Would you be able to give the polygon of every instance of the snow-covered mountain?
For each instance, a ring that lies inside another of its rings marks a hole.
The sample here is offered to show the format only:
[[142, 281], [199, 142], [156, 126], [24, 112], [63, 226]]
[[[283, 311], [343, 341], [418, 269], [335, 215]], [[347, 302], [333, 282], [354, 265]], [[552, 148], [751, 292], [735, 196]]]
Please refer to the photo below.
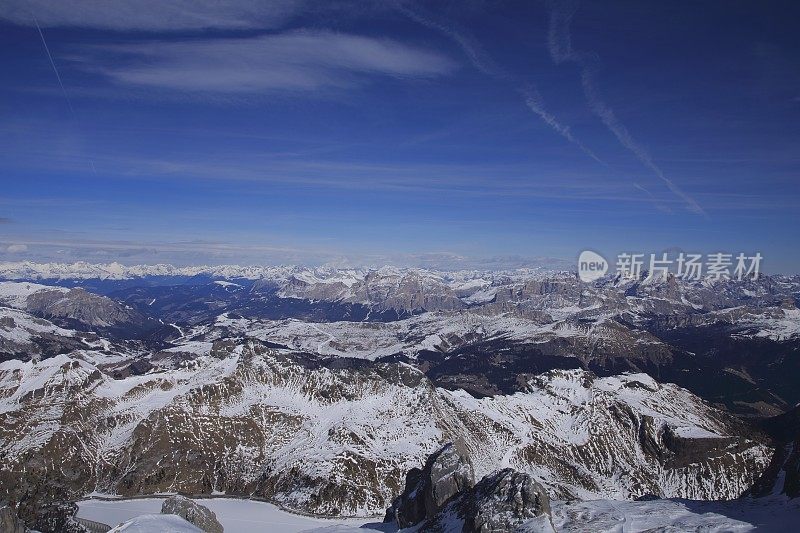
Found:
[[[783, 439], [765, 425], [763, 433], [730, 413], [775, 415], [797, 404], [800, 279], [771, 276], [748, 282], [625, 281], [609, 278], [587, 285], [565, 271], [441, 272], [388, 268], [372, 270], [212, 267], [197, 268], [3, 264], [2, 275], [25, 280], [0, 282], [0, 497], [17, 504], [26, 519], [47, 502], [79, 499], [89, 493], [136, 495], [175, 492], [259, 497], [302, 513], [369, 517], [383, 511], [403, 489], [405, 473], [447, 442], [455, 442], [475, 467], [476, 480], [508, 468], [530, 477], [557, 500], [630, 500], [640, 497], [728, 500], [746, 493], [771, 494], [780, 479], [788, 496], [796, 485], [795, 433]], [[577, 520], [567, 509], [563, 520]]]
[[438, 271], [415, 268], [399, 268], [395, 267], [342, 269], [333, 267], [273, 266], [208, 265], [179, 267], [167, 264], [126, 266], [119, 263], [97, 264], [83, 262], [69, 263], [37, 263], [25, 261], [21, 262], [0, 262], [0, 279], [13, 280], [88, 280], [92, 279], [109, 280], [127, 280], [152, 277], [193, 277], [202, 276], [233, 280], [237, 279], [252, 280], [282, 280], [314, 286], [320, 284], [350, 287], [368, 277], [373, 279], [400, 278], [410, 273], [431, 280], [442, 280], [453, 284], [453, 288], [461, 287], [469, 290], [472, 285], [483, 286], [486, 277], [502, 277], [512, 279], [526, 279], [544, 276], [553, 271], [543, 268], [533, 268], [499, 271], [464, 270], [460, 271]]
[[74, 321], [88, 326], [104, 328], [117, 326], [132, 328], [139, 326], [146, 322], [146, 318], [129, 306], [121, 304], [109, 298], [90, 293], [80, 288], [69, 289], [26, 282], [0, 282], [0, 305], [24, 310], [37, 315]]
[[549, 372], [529, 381], [525, 392], [485, 398], [435, 387], [421, 371], [402, 363], [343, 364], [300, 355], [288, 356], [251, 342], [217, 344], [209, 354], [187, 360], [180, 348], [151, 357], [155, 367], [145, 374], [113, 378], [114, 371], [131, 364], [90, 351], [59, 355], [40, 362], [6, 361], [0, 365], [0, 412], [2, 417], [3, 497], [16, 501], [40, 480], [51, 480], [53, 486], [36, 488], [79, 497], [90, 492], [130, 495], [180, 491], [199, 494], [217, 492], [264, 497], [296, 510], [331, 515], [371, 515], [386, 507], [401, 485], [403, 473], [445, 441], [461, 442], [481, 475], [506, 465], [531, 474], [558, 497], [597, 498], [630, 498], [646, 494], [705, 499], [731, 499], [747, 489], [768, 461], [772, 450], [734, 419], [674, 385], [660, 385], [645, 374], [600, 378], [582, 370]]
[[[294, 266], [268, 267], [214, 266], [176, 267], [170, 265], [70, 264], [0, 263], [0, 280], [41, 281], [47, 284], [67, 287], [82, 286], [104, 294], [123, 292], [114, 296], [129, 296], [133, 287], [143, 295], [149, 289], [154, 296], [171, 296], [163, 287], [199, 286], [217, 280], [228, 283], [220, 287], [240, 287], [253, 299], [274, 296], [282, 298], [365, 306], [369, 310], [414, 313], [442, 311], [476, 310], [484, 314], [512, 314], [529, 318], [548, 317], [556, 319], [571, 315], [591, 318], [627, 313], [640, 317], [659, 316], [669, 319], [665, 325], [676, 327], [682, 324], [700, 325], [729, 321], [732, 314], [756, 314], [772, 308], [795, 310], [800, 291], [800, 277], [768, 276], [746, 281], [719, 280], [685, 281], [672, 277], [667, 280], [623, 280], [607, 277], [590, 284], [580, 282], [574, 273], [532, 269], [505, 271], [436, 271], [387, 267], [376, 269], [309, 268]], [[784, 333], [797, 334], [787, 325]], [[795, 317], [790, 312], [787, 319], [793, 322]], [[385, 320], [385, 316], [372, 319]]]

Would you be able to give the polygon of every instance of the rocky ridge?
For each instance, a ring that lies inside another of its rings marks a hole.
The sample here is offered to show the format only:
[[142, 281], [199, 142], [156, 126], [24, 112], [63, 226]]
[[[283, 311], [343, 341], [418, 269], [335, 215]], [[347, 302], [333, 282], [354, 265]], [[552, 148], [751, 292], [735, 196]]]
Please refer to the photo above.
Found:
[[402, 490], [405, 472], [446, 441], [460, 442], [478, 477], [509, 466], [538, 480], [554, 497], [634, 497], [644, 494], [705, 499], [734, 498], [748, 487], [769, 459], [770, 449], [729, 416], [674, 385], [660, 385], [644, 374], [601, 379], [584, 370], [553, 371], [531, 381], [526, 392], [483, 399], [434, 386], [423, 373], [408, 364], [326, 360], [307, 355], [289, 356], [252, 341], [221, 346], [211, 354], [178, 364], [166, 358], [148, 373], [114, 379], [86, 352], [33, 362], [8, 361], [0, 365], [0, 418], [3, 498], [20, 503], [24, 515], [25, 504], [98, 492], [128, 496], [164, 492], [203, 494], [218, 492], [267, 498], [291, 509], [327, 515], [370, 515], [385, 507]]
[[[541, 531], [553, 531], [550, 519], [550, 504], [546, 491], [528, 475], [506, 468], [486, 476], [476, 484], [468, 458], [461, 457], [452, 443], [448, 443], [429, 457], [422, 469], [414, 468], [407, 473], [405, 489], [388, 510], [384, 522], [395, 522], [399, 528], [415, 528], [422, 531], [462, 531], [466, 533], [502, 533], [515, 531], [525, 522], [536, 520], [536, 528]], [[533, 524], [529, 524], [528, 530], [532, 529]]]
[[[667, 498], [728, 499], [739, 497], [767, 469], [754, 490], [794, 495], [798, 478], [795, 436], [781, 437], [765, 426], [778, 445], [718, 407], [722, 404], [774, 413], [791, 402], [797, 349], [797, 279], [773, 277], [746, 283], [701, 283], [605, 280], [587, 286], [566, 273], [442, 273], [388, 269], [373, 271], [302, 270], [292, 268], [251, 279], [219, 280], [198, 277], [191, 282], [148, 278], [86, 280], [107, 297], [72, 286], [56, 287], [14, 282], [0, 284], [0, 486], [30, 524], [42, 508], [92, 491], [129, 496], [161, 492], [250, 494], [298, 511], [333, 516], [368, 516], [384, 508], [411, 483], [405, 473], [447, 442], [454, 442], [476, 479], [492, 479], [489, 494], [511, 495], [526, 491], [526, 476], [555, 499], [633, 499], [648, 495]], [[481, 507], [459, 487], [423, 513], [426, 520], [480, 520]], [[160, 325], [145, 336], [131, 337], [127, 312]], [[452, 506], [441, 516], [441, 505], [458, 493], [461, 507]], [[774, 424], [789, 427], [791, 413]]]

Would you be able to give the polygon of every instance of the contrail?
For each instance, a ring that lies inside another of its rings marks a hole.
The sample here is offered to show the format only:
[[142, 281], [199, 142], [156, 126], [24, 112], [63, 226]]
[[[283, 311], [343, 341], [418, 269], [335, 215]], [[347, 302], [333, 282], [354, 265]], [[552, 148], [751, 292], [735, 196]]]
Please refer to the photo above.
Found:
[[674, 212], [669, 207], [664, 205], [647, 189], [643, 186], [638, 183], [633, 182], [633, 187], [645, 193], [651, 200], [656, 208], [663, 212], [671, 214]]
[[538, 91], [535, 87], [531, 86], [520, 90], [529, 109], [537, 115], [556, 132], [563, 137], [580, 148], [585, 154], [604, 166], [608, 165], [602, 160], [572, 134], [569, 126], [562, 124], [555, 116], [548, 112], [543, 104], [541, 97]]
[[450, 26], [443, 24], [416, 10], [409, 8], [404, 2], [400, 1], [395, 4], [399, 11], [412, 20], [422, 25], [440, 32], [444, 34], [460, 46], [471, 63], [479, 70], [485, 74], [496, 78], [505, 79], [509, 78], [508, 73], [498, 66], [475, 39], [465, 33]]
[[[505, 81], [513, 81], [511, 75], [502, 68], [498, 66], [478, 42], [464, 31], [455, 28], [441, 23], [409, 7], [402, 2], [396, 2], [396, 6], [399, 11], [415, 22], [442, 33], [458, 44], [474, 67], [488, 76]], [[525, 101], [526, 106], [557, 133], [570, 142], [574, 144], [589, 157], [606, 166], [606, 164], [572, 134], [569, 126], [563, 124], [551, 113], [547, 111], [535, 86], [530, 85], [519, 90]]]
[[594, 77], [598, 60], [596, 55], [578, 52], [572, 49], [570, 26], [571, 20], [577, 8], [576, 3], [552, 0], [548, 2], [550, 9], [550, 16], [548, 34], [548, 48], [554, 63], [573, 62], [581, 68], [581, 82], [585, 97], [592, 111], [626, 149], [636, 156], [638, 160], [661, 180], [671, 192], [685, 202], [687, 209], [694, 213], [706, 215], [705, 211], [693, 198], [683, 191], [671, 180], [663, 172], [646, 149], [636, 141], [612, 110], [600, 96], [596, 88]]
[[[66, 90], [59, 72], [56, 66], [42, 30], [35, 15], [32, 15], [34, 22], [39, 34], [47, 56], [57, 79], [63, 95], [67, 103], [72, 118], [77, 122], [77, 118], [69, 96]], [[94, 163], [92, 159], [89, 159], [89, 165], [93, 174], [97, 175]]]
[[587, 99], [592, 110], [615, 136], [621, 144], [636, 156], [644, 166], [648, 168], [660, 179], [664, 182], [671, 192], [683, 200], [690, 211], [699, 214], [706, 214], [699, 204], [690, 196], [679, 188], [672, 180], [665, 176], [662, 170], [656, 165], [648, 151], [636, 142], [627, 129], [616, 117], [612, 109], [607, 106], [598, 96], [590, 75], [585, 74], [589, 71], [585, 68], [582, 77], [582, 83]]
[[33, 18], [51, 66], [55, 74], [67, 104], [74, 119], [75, 113], [59, 72], [55, 64], [49, 48], [42, 30], [34, 14]]

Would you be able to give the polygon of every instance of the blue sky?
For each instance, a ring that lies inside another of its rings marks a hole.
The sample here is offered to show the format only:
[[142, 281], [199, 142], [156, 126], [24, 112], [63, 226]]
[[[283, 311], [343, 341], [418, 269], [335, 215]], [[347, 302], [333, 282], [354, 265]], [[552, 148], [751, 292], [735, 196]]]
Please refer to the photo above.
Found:
[[140, 263], [275, 263], [452, 266], [518, 266], [544, 256], [572, 260], [586, 247], [611, 255], [624, 251], [761, 252], [767, 272], [800, 272], [798, 241], [800, 186], [800, 7], [794, 2], [339, 2], [157, 2], [66, 0], [59, 2], [8, 0], [0, 5], [0, 62], [5, 73], [0, 95], [0, 260], [41, 260]]

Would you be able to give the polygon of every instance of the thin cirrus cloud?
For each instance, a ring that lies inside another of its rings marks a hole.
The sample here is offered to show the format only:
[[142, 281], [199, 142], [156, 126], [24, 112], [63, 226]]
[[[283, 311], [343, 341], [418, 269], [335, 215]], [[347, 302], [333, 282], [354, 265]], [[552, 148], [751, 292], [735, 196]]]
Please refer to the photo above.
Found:
[[363, 82], [366, 76], [375, 75], [403, 78], [431, 78], [452, 72], [457, 66], [451, 59], [441, 54], [388, 39], [381, 39], [324, 31], [296, 31], [286, 33], [245, 38], [196, 40], [172, 42], [163, 41], [83, 48], [84, 54], [75, 63], [79, 68], [106, 76], [117, 84], [186, 91], [240, 93], [281, 90], [312, 90], [333, 87], [347, 87]]
[[224, 30], [236, 30], [262, 28], [277, 28], [305, 8], [306, 0], [274, 0], [255, 2], [248, 0], [113, 0], [60, 0], [56, 2], [49, 0], [4, 0], [0, 5], [0, 19], [20, 25], [33, 26], [38, 22], [42, 27], [75, 27], [117, 31], [132, 31], [155, 32], [205, 30], [209, 29]]

